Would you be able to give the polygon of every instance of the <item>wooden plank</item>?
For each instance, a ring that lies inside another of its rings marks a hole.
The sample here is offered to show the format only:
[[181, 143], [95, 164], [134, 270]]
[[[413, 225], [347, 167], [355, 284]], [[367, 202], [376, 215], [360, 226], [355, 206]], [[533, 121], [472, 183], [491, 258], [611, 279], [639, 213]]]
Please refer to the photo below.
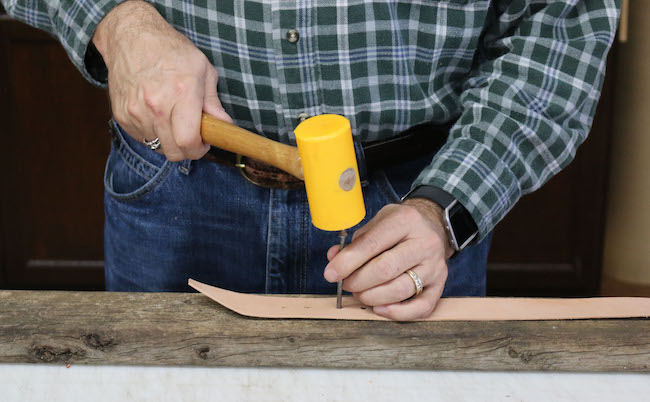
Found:
[[429, 322], [405, 323], [370, 321], [280, 320], [244, 318], [218, 305], [202, 295], [190, 293], [130, 293], [27, 291], [0, 291], [0, 363], [45, 363], [259, 367], [296, 367], [402, 369], [485, 370], [631, 371], [648, 372], [650, 363], [650, 319], [505, 322]]

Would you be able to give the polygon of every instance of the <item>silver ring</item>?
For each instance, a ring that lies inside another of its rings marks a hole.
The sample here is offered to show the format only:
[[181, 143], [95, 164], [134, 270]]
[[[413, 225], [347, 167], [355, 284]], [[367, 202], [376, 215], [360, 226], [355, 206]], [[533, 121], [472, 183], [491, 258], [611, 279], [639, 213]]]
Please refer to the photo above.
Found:
[[161, 145], [159, 138], [155, 138], [155, 139], [151, 141], [147, 141], [146, 138], [143, 138], [143, 143], [147, 146], [152, 150], [157, 150]]
[[411, 270], [407, 270], [406, 273], [410, 276], [413, 281], [416, 288], [416, 291], [415, 296], [418, 296], [421, 292], [422, 294], [423, 287], [421, 278]]

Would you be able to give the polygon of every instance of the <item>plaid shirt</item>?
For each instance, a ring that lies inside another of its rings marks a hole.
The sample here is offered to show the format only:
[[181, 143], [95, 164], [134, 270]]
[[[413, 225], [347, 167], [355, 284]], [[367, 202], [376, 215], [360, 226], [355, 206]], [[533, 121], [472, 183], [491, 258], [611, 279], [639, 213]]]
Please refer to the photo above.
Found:
[[[302, 113], [312, 116], [325, 113], [340, 114], [350, 119], [354, 135], [363, 142], [386, 138], [420, 123], [456, 121], [444, 146], [412, 185], [434, 185], [450, 193], [470, 211], [483, 239], [524, 194], [534, 191], [569, 163], [590, 130], [605, 71], [605, 59], [615, 33], [620, 0], [450, 0], [444, 1], [422, 0], [233, 0], [195, 1], [157, 0], [152, 2], [164, 18], [206, 54], [221, 75], [218, 90], [222, 104], [238, 125], [287, 143], [294, 143], [294, 130]], [[73, 61], [87, 79], [98, 85], [105, 85], [106, 71], [100, 58], [87, 51], [96, 25], [120, 0], [3, 0], [10, 15], [57, 36]], [[291, 42], [287, 32], [295, 28], [300, 39]]]

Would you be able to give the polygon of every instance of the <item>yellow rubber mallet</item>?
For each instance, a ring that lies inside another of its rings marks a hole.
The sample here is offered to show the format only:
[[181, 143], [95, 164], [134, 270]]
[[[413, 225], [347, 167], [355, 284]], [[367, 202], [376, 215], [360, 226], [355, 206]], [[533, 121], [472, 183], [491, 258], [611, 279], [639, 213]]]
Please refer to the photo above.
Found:
[[[297, 148], [274, 141], [204, 114], [202, 121], [201, 135], [206, 143], [231, 152], [249, 157], [272, 165], [304, 180], [312, 222], [316, 228], [328, 231], [339, 231], [340, 249], [344, 247], [348, 229], [362, 221], [366, 214], [357, 162], [349, 120], [342, 116], [329, 114], [312, 117], [299, 124], [295, 131]], [[341, 308], [342, 281], [339, 281], [337, 289], [337, 308]]]

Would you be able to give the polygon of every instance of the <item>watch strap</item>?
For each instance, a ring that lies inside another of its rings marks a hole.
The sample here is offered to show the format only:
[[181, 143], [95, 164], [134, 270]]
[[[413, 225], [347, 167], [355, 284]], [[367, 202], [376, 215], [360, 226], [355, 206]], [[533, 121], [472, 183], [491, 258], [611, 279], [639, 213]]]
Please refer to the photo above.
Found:
[[445, 191], [437, 187], [424, 185], [421, 185], [413, 189], [402, 198], [402, 201], [406, 199], [415, 198], [423, 198], [428, 199], [438, 204], [441, 208], [446, 209], [456, 200], [452, 195]]
[[432, 186], [422, 185], [415, 188], [405, 195], [402, 200], [414, 198], [424, 198], [434, 202], [440, 206], [444, 211], [445, 228], [452, 247], [455, 251], [452, 257], [469, 244], [476, 236], [478, 232], [478, 228], [470, 214], [463, 205], [456, 200], [451, 194], [439, 188]]

